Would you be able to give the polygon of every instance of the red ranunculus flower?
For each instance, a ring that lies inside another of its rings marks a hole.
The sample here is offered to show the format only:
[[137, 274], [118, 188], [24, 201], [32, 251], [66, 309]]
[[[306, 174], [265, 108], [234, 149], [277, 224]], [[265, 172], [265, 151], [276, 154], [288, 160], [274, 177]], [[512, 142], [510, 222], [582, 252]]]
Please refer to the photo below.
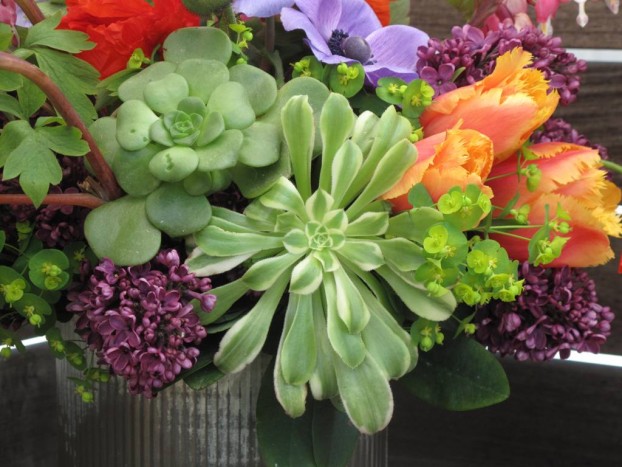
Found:
[[98, 44], [92, 50], [81, 52], [78, 57], [90, 63], [100, 72], [102, 79], [125, 68], [130, 57], [137, 48], [141, 48], [148, 58], [156, 47], [162, 43], [167, 35], [179, 28], [199, 25], [199, 17], [190, 13], [183, 5], [181, 0], [155, 0], [152, 5], [145, 0], [67, 0], [67, 14], [63, 17], [59, 28], [81, 31], [89, 35], [90, 40]]

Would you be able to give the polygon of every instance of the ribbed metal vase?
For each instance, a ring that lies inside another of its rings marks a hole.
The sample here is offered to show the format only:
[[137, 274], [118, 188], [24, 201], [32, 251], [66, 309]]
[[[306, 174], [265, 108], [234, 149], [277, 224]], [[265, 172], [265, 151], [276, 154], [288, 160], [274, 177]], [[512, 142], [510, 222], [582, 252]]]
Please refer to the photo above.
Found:
[[[229, 376], [202, 391], [195, 391], [182, 384], [170, 387], [151, 400], [129, 395], [124, 380], [117, 378], [107, 384], [101, 384], [97, 390], [94, 404], [84, 404], [75, 392], [75, 385], [67, 380], [67, 376], [78, 376], [77, 372], [64, 361], [57, 362], [59, 430], [59, 467], [248, 467], [261, 466], [255, 431], [255, 407], [263, 372], [268, 360], [260, 358], [243, 372]], [[372, 436], [361, 436], [351, 467], [383, 467], [387, 465], [387, 436], [385, 432]]]

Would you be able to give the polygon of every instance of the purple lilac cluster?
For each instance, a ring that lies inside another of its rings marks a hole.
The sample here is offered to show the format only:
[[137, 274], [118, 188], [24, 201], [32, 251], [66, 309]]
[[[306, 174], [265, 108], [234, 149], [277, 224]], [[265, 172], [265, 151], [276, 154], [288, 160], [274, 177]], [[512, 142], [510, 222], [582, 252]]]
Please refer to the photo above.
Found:
[[503, 356], [512, 355], [518, 360], [529, 360], [540, 361], [552, 359], [558, 352], [562, 359], [568, 358], [571, 350], [597, 353], [609, 335], [614, 315], [610, 308], [599, 304], [594, 284], [585, 271], [575, 268], [545, 268], [532, 266], [525, 262], [518, 271], [524, 280], [524, 290], [516, 302], [510, 303], [495, 301], [480, 309], [476, 317], [477, 329], [476, 338], [490, 350]]
[[546, 121], [542, 128], [533, 133], [530, 139], [531, 143], [558, 142], [565, 142], [593, 148], [598, 150], [601, 159], [606, 160], [609, 158], [607, 148], [598, 144], [593, 144], [582, 134], [572, 127], [570, 123], [561, 118], [553, 118]]
[[[481, 29], [467, 25], [462, 27], [455, 26], [452, 30], [452, 38], [444, 40], [430, 39], [427, 46], [418, 47], [418, 56], [417, 71], [422, 79], [426, 80], [435, 89], [437, 96], [459, 87], [469, 85], [482, 79], [493, 71], [496, 58], [506, 52], [518, 46], [533, 54], [534, 60], [531, 66], [542, 71], [550, 83], [550, 87], [557, 90], [560, 95], [560, 101], [564, 106], [575, 100], [580, 86], [580, 78], [578, 74], [585, 71], [587, 67], [585, 61], [578, 59], [562, 47], [560, 38], [548, 36], [536, 28], [525, 28], [518, 31], [514, 26], [502, 25], [499, 30], [484, 33]], [[452, 82], [453, 74], [462, 67], [464, 71]]]
[[127, 379], [130, 393], [154, 397], [157, 390], [166, 384], [171, 383], [182, 370], [192, 368], [200, 354], [197, 346], [206, 336], [206, 331], [193, 309], [192, 300], [197, 299], [203, 311], [207, 312], [213, 309], [216, 297], [208, 292], [211, 288], [210, 278], [196, 278], [180, 260], [178, 253], [172, 249], [162, 251], [149, 263], [140, 266], [124, 267], [115, 266], [108, 258], [95, 267], [87, 281], [81, 283], [82, 290], [74, 290], [68, 294], [67, 310], [79, 315], [76, 325], [76, 332], [96, 351], [101, 363], [109, 365], [113, 373]]

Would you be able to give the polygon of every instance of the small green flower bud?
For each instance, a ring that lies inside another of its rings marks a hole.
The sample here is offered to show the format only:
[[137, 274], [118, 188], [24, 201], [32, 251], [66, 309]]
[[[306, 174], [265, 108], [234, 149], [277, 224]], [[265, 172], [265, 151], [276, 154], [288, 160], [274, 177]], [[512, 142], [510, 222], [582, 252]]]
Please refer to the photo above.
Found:
[[0, 349], [0, 357], [7, 359], [11, 357], [12, 352], [10, 348], [8, 347], [2, 347], [4, 348]]

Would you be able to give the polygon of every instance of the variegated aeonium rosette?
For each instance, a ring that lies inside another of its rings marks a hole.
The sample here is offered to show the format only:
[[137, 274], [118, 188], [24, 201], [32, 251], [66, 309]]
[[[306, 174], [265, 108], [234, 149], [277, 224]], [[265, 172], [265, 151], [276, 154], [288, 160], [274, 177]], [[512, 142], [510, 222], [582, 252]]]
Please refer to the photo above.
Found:
[[[286, 309], [274, 371], [274, 386], [278, 400], [291, 417], [303, 414], [308, 388], [316, 400], [340, 398], [352, 422], [362, 432], [373, 433], [385, 427], [391, 418], [393, 403], [388, 380], [399, 378], [414, 367], [417, 361], [417, 342], [402, 328], [398, 301], [411, 313], [409, 322], [417, 316], [432, 321], [443, 321], [453, 313], [457, 300], [447, 287], [469, 280], [496, 297], [511, 300], [522, 290], [516, 276], [516, 262], [511, 262], [497, 243], [490, 240], [469, 244], [462, 231], [473, 227], [491, 210], [490, 200], [473, 185], [457, 197], [469, 201], [441, 212], [431, 204], [391, 217], [389, 204], [377, 199], [390, 189], [416, 160], [416, 150], [408, 138], [413, 130], [410, 123], [390, 106], [380, 118], [367, 111], [357, 117], [343, 96], [331, 93], [323, 106], [317, 128], [306, 96], [291, 97], [281, 114], [284, 137], [292, 164], [293, 180], [282, 176], [270, 190], [252, 202], [242, 214], [216, 207], [208, 226], [193, 236], [197, 246], [187, 263], [199, 275], [214, 275], [242, 263], [251, 265], [238, 280], [212, 290], [218, 302], [206, 321], [214, 321], [248, 291], [264, 292], [257, 304], [226, 333], [213, 360], [218, 368], [227, 373], [238, 372], [256, 358], [265, 343], [274, 315], [285, 295]], [[313, 160], [314, 141], [319, 130], [323, 149], [319, 160]], [[317, 185], [312, 174], [314, 165], [320, 167]]]

